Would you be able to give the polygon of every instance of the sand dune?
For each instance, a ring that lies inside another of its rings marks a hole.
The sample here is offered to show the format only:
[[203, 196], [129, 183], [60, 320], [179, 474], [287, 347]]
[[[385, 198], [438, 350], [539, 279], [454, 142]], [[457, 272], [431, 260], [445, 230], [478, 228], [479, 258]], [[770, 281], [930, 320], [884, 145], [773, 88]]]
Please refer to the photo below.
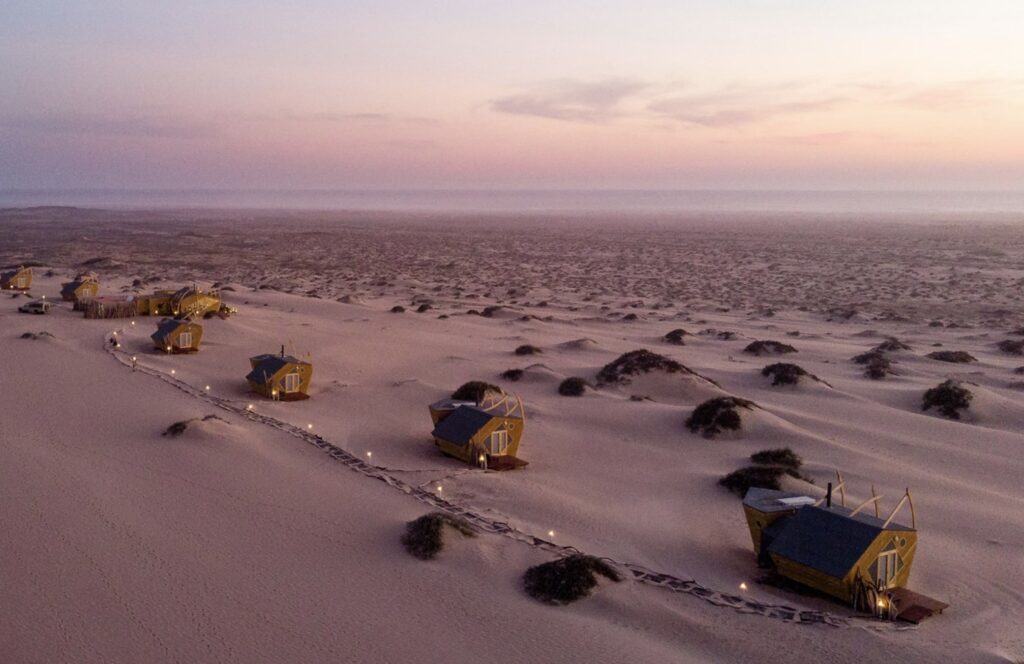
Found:
[[[815, 230], [791, 231], [790, 255], [773, 270], [743, 265], [720, 246], [726, 230], [691, 243], [687, 275], [678, 275], [679, 245], [670, 233], [640, 229], [626, 241], [646, 248], [642, 258], [619, 265], [598, 257], [615, 243], [598, 227], [586, 248], [570, 233], [551, 229], [541, 242], [507, 240], [489, 268], [458, 269], [473, 251], [461, 236], [497, 243], [487, 228], [445, 233], [446, 246], [411, 226], [401, 242], [367, 225], [299, 223], [284, 255], [272, 258], [226, 219], [187, 224], [223, 244], [212, 248], [193, 235], [182, 238], [185, 257], [168, 259], [143, 234], [149, 222], [96, 221], [89, 243], [63, 242], [55, 221], [17, 225], [0, 259], [44, 261], [33, 293], [55, 297], [62, 279], [91, 257], [121, 256], [110, 244], [139, 245], [123, 267], [101, 264], [104, 292], [176, 285], [182, 279], [235, 284], [226, 296], [238, 315], [207, 321], [200, 353], [168, 356], [150, 349], [154, 320], [86, 321], [62, 305], [46, 318], [16, 314], [21, 298], [0, 297], [0, 386], [3, 390], [0, 528], [17, 535], [0, 540], [0, 578], [11, 607], [0, 627], [0, 652], [6, 661], [279, 661], [484, 659], [490, 661], [891, 661], [1013, 661], [1023, 656], [1017, 626], [1024, 617], [1024, 527], [1019, 490], [1024, 444], [1024, 394], [1007, 386], [1021, 362], [993, 345], [1024, 322], [1016, 296], [977, 298], [978, 275], [955, 287], [940, 279], [900, 284], [896, 267], [850, 276], [850, 259]], [[118, 364], [101, 346], [113, 328], [121, 328], [122, 350], [144, 366], [235, 404], [305, 429], [417, 487], [442, 488], [446, 499], [552, 541], [733, 592], [746, 580], [748, 599], [846, 615], [841, 605], [760, 585], [739, 501], [715, 483], [761, 449], [789, 446], [802, 456], [816, 493], [841, 469], [856, 501], [876, 486], [890, 507], [908, 485], [914, 494], [922, 538], [910, 585], [953, 604], [945, 615], [910, 631], [799, 626], [639, 583], [610, 584], [571, 608], [544, 607], [522, 593], [520, 574], [552, 554], [494, 534], [456, 542], [431, 563], [414, 560], [397, 543], [404, 524], [428, 508], [381, 481], [369, 480], [287, 433], [201, 402], [156, 377]], [[426, 405], [473, 378], [495, 383], [522, 396], [527, 406], [524, 471], [487, 474], [436, 453]], [[315, 363], [312, 399], [285, 404], [256, 400], [243, 381], [250, 357], [282, 346]], [[578, 375], [593, 383], [602, 366], [640, 347], [665, 355], [697, 373], [648, 371], [572, 399], [556, 392], [562, 378]], [[739, 432], [708, 439], [687, 430], [684, 420], [699, 402], [726, 393], [754, 401]], [[976, 394], [960, 423], [920, 410], [923, 392], [954, 375]], [[849, 358], [893, 336], [908, 342], [912, 350], [891, 351], [900, 375], [869, 381]], [[793, 361], [826, 382], [774, 387], [760, 369], [775, 361]], [[563, 319], [591, 304], [614, 307], [615, 318], [547, 322], [520, 319], [524, 313]], [[912, 268], [930, 257], [894, 238], [877, 252]], [[797, 354], [756, 357], [742, 350], [756, 339], [774, 339], [797, 346]], [[1001, 257], [974, 263], [993, 293], [1009, 283]], [[970, 352], [979, 362], [957, 366], [924, 357], [935, 345]], [[863, 311], [867, 325], [826, 313], [839, 306]], [[660, 340], [680, 325], [692, 332], [681, 347]], [[862, 259], [869, 247], [840, 234], [835, 240]], [[480, 627], [505, 624], [508, 638], [486, 638]], [[543, 349], [540, 355], [516, 356], [513, 349], [526, 342]], [[1017, 244], [994, 231], [1012, 262]], [[946, 235], [924, 228], [926, 242], [943, 245]], [[509, 368], [524, 369], [518, 382], [498, 377]], [[729, 237], [756, 246], [753, 229]], [[178, 436], [162, 435], [171, 424], [189, 421]], [[811, 279], [839, 286], [816, 290], [802, 284]], [[54, 338], [18, 338], [46, 329]], [[577, 265], [557, 257], [592, 255]], [[383, 638], [398, 623], [403, 638]], [[495, 306], [490, 316], [464, 315]]]

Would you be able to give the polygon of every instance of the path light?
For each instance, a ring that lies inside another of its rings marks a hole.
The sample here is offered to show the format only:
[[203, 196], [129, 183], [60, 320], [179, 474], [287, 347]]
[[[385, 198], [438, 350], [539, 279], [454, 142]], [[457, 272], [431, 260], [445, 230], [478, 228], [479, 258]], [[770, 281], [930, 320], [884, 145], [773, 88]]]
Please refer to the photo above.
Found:
[[211, 386], [207, 385], [205, 387], [205, 391], [209, 392], [211, 388], [209, 387]]
[[133, 320], [129, 323], [133, 326], [137, 325], [135, 324], [137, 323]]
[[254, 408], [253, 403], [252, 405], [251, 403], [246, 406], [246, 410], [248, 411], [252, 411]]
[[171, 369], [170, 373], [173, 375], [177, 372], [176, 371], [175, 369]]
[[133, 362], [137, 361], [137, 357], [133, 355], [131, 358], [131, 359]]
[[548, 534], [548, 537], [553, 538], [555, 535], [556, 534], [554, 530], [549, 530], [547, 534]]
[[443, 487], [440, 485], [438, 485], [437, 488], [438, 493], [444, 492], [443, 491]]
[[312, 423], [308, 423], [310, 424], [307, 424], [307, 429], [311, 430], [313, 428], [313, 424]]
[[739, 588], [742, 590], [747, 590], [747, 586], [746, 582], [742, 582], [739, 584]]
[[366, 456], [367, 454], [368, 459], [372, 459], [372, 451], [367, 451]]
[[877, 602], [877, 607], [882, 609], [886, 608], [887, 605], [885, 600], [880, 598]]

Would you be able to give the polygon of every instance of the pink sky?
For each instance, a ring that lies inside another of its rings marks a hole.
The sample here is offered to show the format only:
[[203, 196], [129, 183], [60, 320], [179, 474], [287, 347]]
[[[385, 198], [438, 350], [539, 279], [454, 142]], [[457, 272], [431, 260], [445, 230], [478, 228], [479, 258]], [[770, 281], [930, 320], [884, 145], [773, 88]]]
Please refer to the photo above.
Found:
[[864, 2], [844, 7], [807, 0], [751, 2], [560, 2], [484, 3], [340, 2], [211, 2], [184, 10], [176, 4], [73, 0], [48, 8], [27, 0], [11, 0], [0, 8], [0, 188], [179, 187], [372, 188], [446, 187], [839, 188], [1019, 188], [1024, 179], [1024, 50], [1019, 46], [1024, 7], [1020, 2]]

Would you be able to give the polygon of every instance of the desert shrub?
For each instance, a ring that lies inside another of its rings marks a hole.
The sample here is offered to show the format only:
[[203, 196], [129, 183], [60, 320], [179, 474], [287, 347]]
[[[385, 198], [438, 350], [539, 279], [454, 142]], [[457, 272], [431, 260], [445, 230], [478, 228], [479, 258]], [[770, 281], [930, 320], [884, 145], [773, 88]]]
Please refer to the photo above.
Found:
[[164, 436], [175, 437], [185, 432], [189, 425], [189, 420], [175, 422], [168, 426], [161, 435]]
[[683, 338], [689, 334], [684, 329], [678, 328], [680, 329], [675, 329], [665, 334], [663, 340], [669, 343], [677, 345], [685, 345]]
[[939, 361], [954, 363], [966, 363], [975, 362], [976, 358], [964, 351], [954, 351], [946, 350], [944, 351], [935, 351], [927, 354], [926, 357]]
[[427, 303], [423, 303], [418, 306], [416, 310], [417, 313], [424, 313], [432, 309], [431, 305]]
[[721, 478], [718, 483], [738, 496], [743, 497], [749, 489], [753, 487], [776, 490], [781, 489], [780, 478], [788, 472], [784, 467], [768, 465], [754, 465], [740, 468]]
[[754, 463], [760, 465], [777, 466], [797, 471], [802, 467], [803, 459], [789, 448], [768, 449], [755, 453], [750, 456], [750, 460]]
[[605, 365], [597, 374], [597, 380], [600, 385], [615, 384], [628, 384], [631, 376], [656, 370], [672, 373], [682, 372], [702, 378], [713, 384], [717, 384], [693, 371], [676, 361], [645, 349], [640, 349], [625, 353], [612, 362]]
[[521, 379], [524, 373], [523, 369], [513, 368], [505, 371], [500, 374], [501, 378], [514, 382], [515, 382]]
[[484, 317], [491, 318], [497, 312], [503, 308], [502, 306], [498, 305], [492, 305], [484, 308], [480, 315]]
[[974, 394], [954, 380], [950, 379], [933, 388], [928, 389], [923, 395], [922, 410], [926, 411], [934, 407], [943, 415], [949, 418], [960, 420], [960, 410], [968, 409]]
[[796, 348], [788, 344], [771, 340], [760, 340], [749, 343], [743, 350], [744, 352], [756, 355], [773, 355], [793, 353], [797, 352]]
[[480, 403], [485, 395], [488, 391], [501, 392], [500, 388], [487, 382], [474, 380], [463, 384], [450, 395], [452, 399], [458, 401], [471, 401]]
[[875, 347], [875, 350], [879, 352], [892, 352], [904, 350], [911, 350], [910, 346], [894, 337], [890, 337]]
[[541, 354], [543, 351], [538, 347], [528, 344], [524, 344], [516, 348], [514, 352], [517, 355], [521, 356]]
[[1014, 369], [1012, 373], [1020, 375], [1024, 374], [1024, 366], [1021, 366]]
[[1008, 339], [998, 342], [997, 347], [1002, 351], [1014, 355], [1024, 355], [1024, 340], [1012, 340]]
[[868, 378], [878, 380], [894, 373], [892, 369], [892, 361], [885, 356], [884, 352], [877, 349], [873, 349], [853, 357], [852, 361], [858, 364], [865, 365], [864, 375]]
[[396, 305], [390, 309], [391, 313], [403, 313], [405, 312], [405, 308], [400, 305]]
[[624, 315], [621, 320], [626, 321], [635, 321], [639, 319], [639, 316], [635, 313], [631, 313]]
[[575, 396], [573, 397], [583, 396], [588, 385], [584, 379], [579, 377], [569, 377], [562, 381], [558, 388], [558, 393], [563, 396]]
[[410, 554], [422, 560], [432, 559], [442, 550], [444, 543], [444, 527], [447, 526], [468, 537], [475, 537], [476, 534], [468, 522], [461, 518], [452, 516], [441, 512], [432, 512], [407, 523], [401, 541]]
[[550, 604], [566, 604], [588, 596], [598, 583], [597, 574], [616, 582], [621, 580], [620, 574], [608, 563], [595, 557], [582, 554], [575, 554], [529, 568], [524, 575], [524, 588], [531, 597]]
[[711, 438], [725, 430], [735, 431], [741, 428], [742, 420], [739, 409], [742, 408], [750, 410], [753, 406], [753, 402], [733, 396], [724, 396], [710, 399], [697, 406], [686, 421], [686, 425], [694, 434], [699, 432], [706, 437]]
[[772, 377], [772, 386], [785, 385], [795, 385], [799, 383], [801, 377], [809, 375], [802, 367], [795, 364], [787, 363], [776, 363], [764, 367], [761, 372], [763, 376]]

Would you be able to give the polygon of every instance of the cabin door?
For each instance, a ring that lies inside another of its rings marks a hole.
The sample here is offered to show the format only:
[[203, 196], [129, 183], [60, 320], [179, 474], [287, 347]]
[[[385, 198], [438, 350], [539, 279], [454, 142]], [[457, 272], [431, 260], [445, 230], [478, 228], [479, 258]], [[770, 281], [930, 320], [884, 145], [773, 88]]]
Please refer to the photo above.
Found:
[[179, 348], [192, 348], [192, 332], [183, 332], [178, 335], [178, 344], [177, 344]]
[[890, 588], [894, 584], [896, 577], [898, 555], [896, 551], [885, 551], [880, 554], [877, 561], [876, 577], [879, 590]]
[[301, 383], [301, 376], [297, 373], [290, 373], [285, 375], [284, 390], [287, 393], [293, 393], [298, 391]]
[[488, 454], [492, 456], [497, 456], [506, 454], [508, 447], [508, 430], [500, 429], [493, 432], [490, 436], [488, 443]]
[[23, 276], [18, 276], [15, 281], [15, 287], [18, 289], [22, 289], [26, 288], [26, 278]]

